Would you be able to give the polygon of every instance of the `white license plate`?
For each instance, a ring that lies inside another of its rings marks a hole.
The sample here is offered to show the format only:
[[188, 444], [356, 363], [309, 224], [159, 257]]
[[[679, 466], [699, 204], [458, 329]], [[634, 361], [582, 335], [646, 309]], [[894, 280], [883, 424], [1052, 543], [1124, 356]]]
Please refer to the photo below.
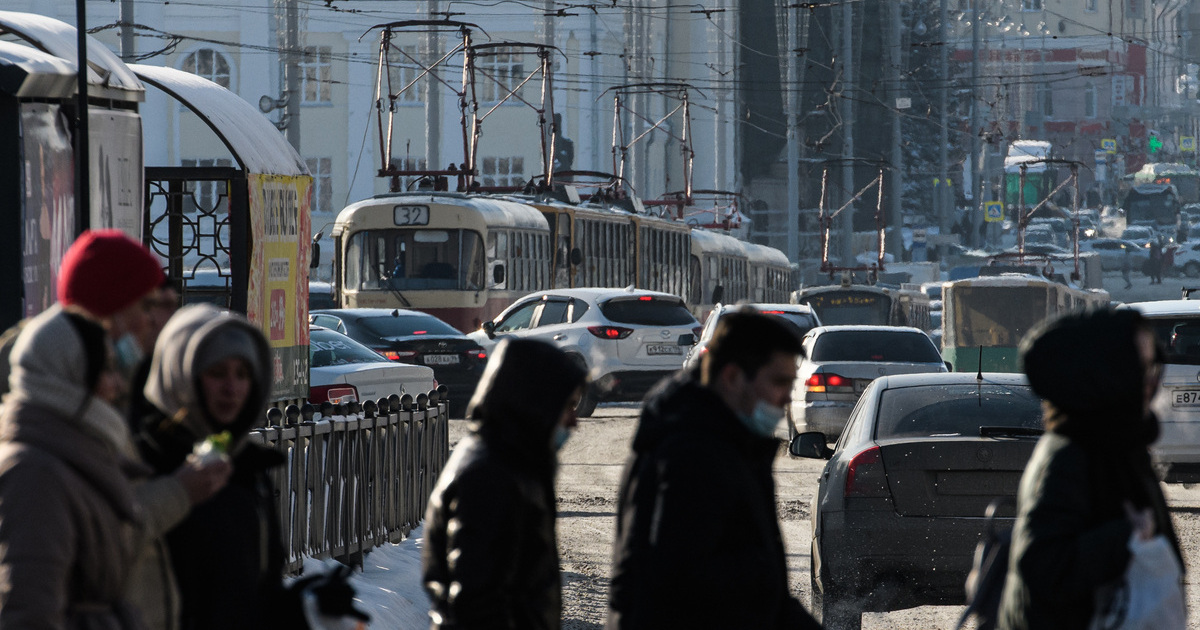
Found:
[[647, 344], [646, 349], [647, 355], [678, 355], [683, 354], [680, 345], [661, 344]]
[[428, 365], [445, 365], [458, 364], [460, 360], [459, 356], [454, 354], [428, 354], [424, 356], [424, 363]]
[[1172, 407], [1193, 407], [1200, 406], [1200, 390], [1177, 390], [1172, 392]]

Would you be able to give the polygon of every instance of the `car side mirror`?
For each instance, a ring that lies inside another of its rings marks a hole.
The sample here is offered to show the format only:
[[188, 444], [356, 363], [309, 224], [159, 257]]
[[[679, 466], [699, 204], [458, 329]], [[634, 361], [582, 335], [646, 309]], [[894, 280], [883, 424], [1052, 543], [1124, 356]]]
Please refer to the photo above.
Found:
[[789, 453], [794, 456], [815, 459], [829, 460], [834, 451], [828, 447], [825, 434], [818, 432], [805, 432], [794, 436], [789, 445]]
[[576, 266], [581, 265], [584, 259], [583, 254], [580, 248], [576, 247], [571, 250], [569, 256], [569, 261], [572, 266]]
[[691, 333], [679, 335], [677, 342], [678, 346], [691, 346], [696, 344], [696, 340], [695, 335]]
[[711, 302], [714, 304], [720, 303], [723, 301], [724, 291], [724, 287], [721, 285], [717, 285], [714, 289], [712, 294], [712, 298]]
[[505, 268], [503, 264], [498, 264], [493, 267], [492, 276], [493, 274], [493, 283], [497, 285], [503, 284], [505, 281]]
[[949, 372], [953, 372], [954, 370], [953, 364], [949, 361], [944, 361], [946, 367]]
[[318, 241], [323, 235], [319, 232], [313, 239], [311, 244], [310, 259], [310, 268], [315, 269], [319, 267], [320, 263], [320, 256], [321, 250]]
[[492, 321], [485, 321], [481, 326], [481, 328], [486, 335], [487, 335], [489, 339], [495, 339], [495, 323]]

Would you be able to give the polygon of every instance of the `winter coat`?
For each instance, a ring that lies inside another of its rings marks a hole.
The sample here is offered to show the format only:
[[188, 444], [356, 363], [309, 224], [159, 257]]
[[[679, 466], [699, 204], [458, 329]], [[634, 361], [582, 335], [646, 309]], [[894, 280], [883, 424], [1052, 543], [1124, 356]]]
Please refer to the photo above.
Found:
[[[459, 443], [437, 482], [426, 510], [423, 581], [432, 601], [431, 627], [437, 630], [499, 629], [508, 630], [550, 630], [560, 628], [561, 588], [556, 539], [554, 480], [556, 464], [551, 437], [569, 395], [584, 382], [585, 373], [554, 347], [536, 340], [503, 341], [493, 352], [468, 412], [476, 423], [471, 434]], [[535, 369], [538, 379], [528, 378]]]
[[772, 467], [778, 442], [752, 434], [715, 392], [699, 384], [694, 375], [682, 372], [648, 394], [619, 487], [617, 523], [606, 629], [617, 630], [664, 628], [763, 629], [820, 627], [789, 592], [786, 558], [777, 518]]
[[55, 306], [30, 322], [12, 349], [10, 385], [0, 416], [0, 627], [16, 629], [67, 629], [110, 630], [142, 628], [140, 614], [122, 597], [138, 547], [141, 514], [130, 478], [148, 472], [128, 456], [131, 446], [126, 420], [110, 405], [92, 396], [84, 384], [87, 360], [81, 338], [63, 312]]
[[144, 421], [136, 442], [143, 457], [160, 475], [175, 470], [184, 462], [195, 444], [213, 433], [198, 387], [199, 375], [192, 370], [198, 351], [224, 327], [238, 326], [252, 333], [258, 362], [252, 390], [240, 417], [228, 428], [233, 438], [232, 456], [233, 472], [228, 484], [207, 501], [193, 508], [188, 517], [165, 536], [181, 599], [181, 630], [303, 628], [298, 603], [282, 586], [284, 555], [274, 493], [267, 471], [285, 462], [282, 453], [249, 442], [245, 439], [262, 414], [270, 388], [270, 351], [260, 332], [240, 316], [204, 305], [181, 309], [164, 327], [155, 350], [144, 394], [154, 410]]

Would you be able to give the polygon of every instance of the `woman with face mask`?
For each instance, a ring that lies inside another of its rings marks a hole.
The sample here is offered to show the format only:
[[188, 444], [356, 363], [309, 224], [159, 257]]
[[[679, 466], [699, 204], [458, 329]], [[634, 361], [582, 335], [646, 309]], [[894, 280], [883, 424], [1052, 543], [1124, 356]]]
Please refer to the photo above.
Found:
[[586, 382], [586, 372], [562, 352], [549, 344], [531, 340], [505, 340], [496, 346], [469, 406], [468, 417], [474, 421], [471, 433], [457, 445], [432, 494], [426, 515], [425, 546], [423, 551], [424, 583], [432, 601], [432, 629], [487, 627], [534, 630], [560, 628], [561, 592], [555, 525], [554, 479], [557, 453], [576, 424], [575, 410]]

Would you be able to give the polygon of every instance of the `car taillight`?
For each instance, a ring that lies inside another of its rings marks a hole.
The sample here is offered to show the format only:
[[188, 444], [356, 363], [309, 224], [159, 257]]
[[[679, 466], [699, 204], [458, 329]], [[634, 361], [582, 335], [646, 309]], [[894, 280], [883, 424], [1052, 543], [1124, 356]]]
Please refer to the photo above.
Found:
[[593, 326], [586, 328], [590, 333], [599, 338], [613, 340], [626, 338], [632, 333], [632, 329], [612, 326]]
[[881, 452], [878, 446], [874, 446], [859, 453], [852, 458], [847, 469], [844, 491], [844, 497], [889, 497], [886, 476], [881, 459]]
[[392, 361], [398, 361], [402, 362], [410, 360], [416, 357], [418, 353], [414, 351], [378, 350], [376, 351], [386, 358]]
[[833, 373], [820, 373], [818, 372], [811, 375], [805, 382], [806, 391], [813, 393], [853, 393], [854, 389], [853, 380]]
[[313, 404], [319, 404], [327, 401], [336, 404], [352, 402], [358, 402], [358, 395], [357, 390], [354, 386], [346, 384], [337, 384], [333, 385], [315, 386], [310, 388], [309, 402]]
[[467, 355], [474, 358], [478, 360], [486, 360], [487, 354], [485, 350], [481, 349], [473, 349], [466, 351]]

